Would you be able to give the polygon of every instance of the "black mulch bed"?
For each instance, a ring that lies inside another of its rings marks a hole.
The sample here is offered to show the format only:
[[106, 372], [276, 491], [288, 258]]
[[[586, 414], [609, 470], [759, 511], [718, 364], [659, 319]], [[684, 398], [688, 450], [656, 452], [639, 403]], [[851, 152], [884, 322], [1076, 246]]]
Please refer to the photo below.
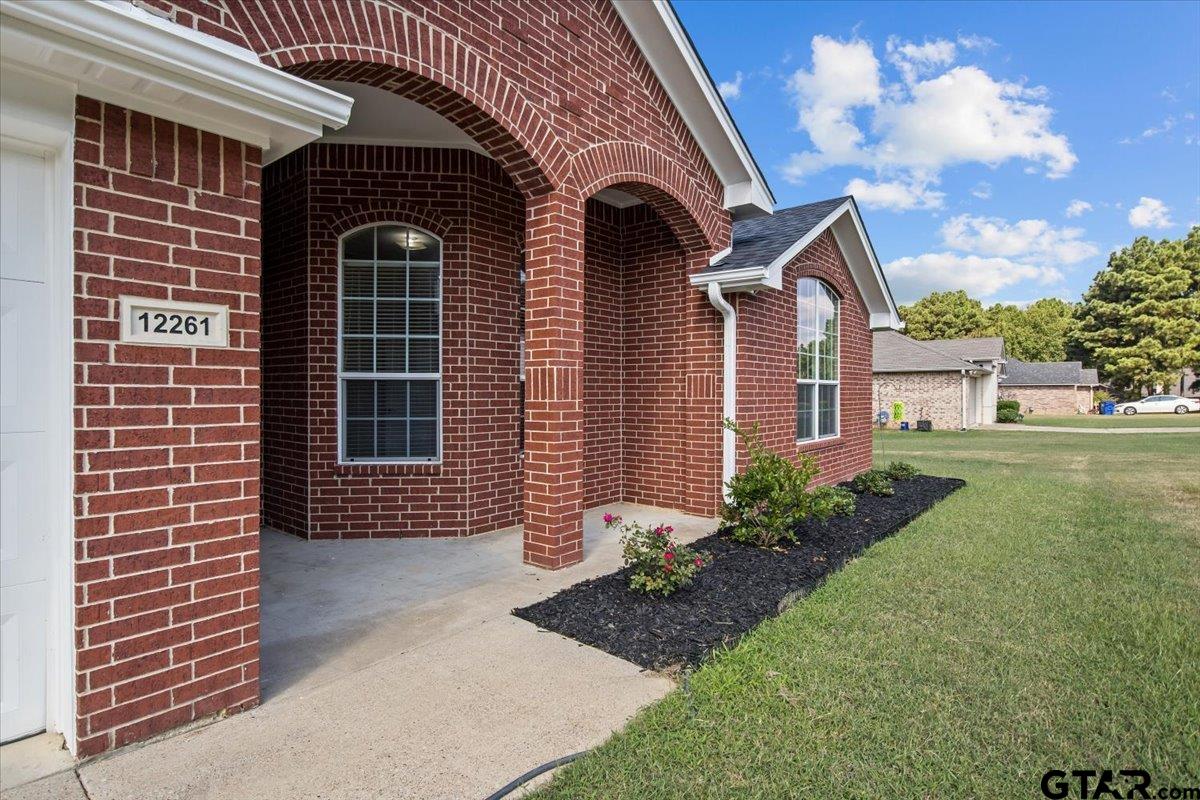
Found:
[[512, 611], [518, 617], [652, 670], [697, 665], [711, 652], [722, 645], [731, 645], [762, 620], [777, 613], [781, 600], [793, 592], [807, 593], [872, 544], [895, 533], [925, 511], [964, 485], [961, 479], [921, 476], [895, 483], [894, 497], [858, 495], [856, 513], [850, 517], [834, 517], [826, 525], [813, 521], [801, 527], [799, 543], [779, 552], [738, 544], [718, 533], [702, 538], [690, 546], [709, 553], [713, 560], [700, 571], [690, 586], [664, 599], [629, 591], [627, 568], [576, 584], [541, 602]]

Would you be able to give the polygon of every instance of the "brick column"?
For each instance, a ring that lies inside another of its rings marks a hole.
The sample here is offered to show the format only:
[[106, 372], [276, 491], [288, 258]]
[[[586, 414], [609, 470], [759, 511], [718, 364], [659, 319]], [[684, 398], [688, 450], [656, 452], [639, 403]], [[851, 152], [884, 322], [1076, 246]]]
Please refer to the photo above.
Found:
[[[702, 291], [689, 289], [685, 320], [687, 339], [686, 386], [688, 434], [686, 453], [687, 488], [683, 502], [687, 512], [703, 516], [713, 516], [717, 513], [721, 497], [723, 356], [722, 351], [722, 318]], [[688, 253], [688, 275], [693, 274], [709, 264], [710, 252], [694, 250]]]
[[583, 430], [582, 385], [583, 355], [583, 309], [584, 205], [582, 199], [563, 192], [551, 192], [528, 201], [526, 213], [526, 376], [524, 490], [524, 562], [555, 570], [582, 560]]

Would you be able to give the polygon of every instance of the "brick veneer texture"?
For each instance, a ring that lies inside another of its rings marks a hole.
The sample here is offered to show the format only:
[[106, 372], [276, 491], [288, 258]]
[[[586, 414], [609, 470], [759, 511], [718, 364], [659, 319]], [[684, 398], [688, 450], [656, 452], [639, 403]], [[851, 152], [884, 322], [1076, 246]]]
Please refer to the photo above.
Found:
[[1046, 415], [1072, 415], [1078, 413], [1087, 413], [1093, 406], [1092, 391], [1089, 387], [1065, 386], [1000, 386], [1000, 398], [1018, 400], [1021, 405], [1021, 412]]
[[[259, 508], [259, 151], [242, 143], [81, 97], [77, 104], [75, 156], [75, 596], [78, 753], [85, 756], [143, 738], [209, 714], [246, 707], [258, 702]], [[228, 349], [121, 344], [119, 340], [119, 295], [128, 295], [228, 305], [230, 336]]]
[[[736, 296], [738, 318], [738, 418], [744, 425], [759, 421], [764, 442], [773, 449], [792, 457], [803, 454], [815, 459], [821, 471], [815, 483], [826, 484], [843, 481], [872, 466], [871, 378], [872, 339], [867, 314], [843, 257], [831, 233], [827, 230], [784, 267], [782, 291]], [[835, 439], [801, 443], [796, 442], [796, 282], [800, 277], [816, 277], [827, 283], [840, 298], [840, 435]], [[744, 448], [740, 450], [739, 467], [744, 464]]]
[[[885, 409], [890, 415], [893, 402], [902, 402], [904, 406], [904, 418], [914, 426], [917, 419], [930, 419], [935, 429], [948, 430], [959, 430], [962, 425], [962, 375], [958, 372], [911, 372], [907, 373], [880, 373], [873, 376], [872, 400], [874, 413]], [[898, 421], [892, 421], [889, 427], [898, 427]]]
[[[264, 218], [279, 228], [266, 233], [264, 249], [263, 433], [264, 521], [296, 535], [326, 538], [465, 535], [518, 524], [522, 497], [520, 376], [519, 367], [521, 237], [525, 202], [493, 161], [470, 151], [314, 144], [268, 167], [264, 180]], [[686, 285], [686, 257], [669, 227], [645, 204], [619, 210], [593, 200], [586, 205], [584, 306], [584, 507], [622, 500], [682, 508], [687, 472], [685, 307], [697, 292]], [[336, 454], [336, 309], [338, 236], [353, 227], [374, 222], [401, 222], [429, 229], [443, 238], [444, 302], [444, 453], [441, 465], [338, 465]]]

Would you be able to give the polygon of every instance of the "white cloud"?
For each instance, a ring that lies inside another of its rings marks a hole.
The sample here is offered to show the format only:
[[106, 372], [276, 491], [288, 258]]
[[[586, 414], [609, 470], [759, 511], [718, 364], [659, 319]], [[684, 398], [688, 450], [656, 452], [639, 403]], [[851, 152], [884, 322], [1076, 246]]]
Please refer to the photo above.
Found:
[[929, 188], [927, 184], [913, 182], [885, 181], [872, 183], [860, 178], [854, 178], [843, 188], [843, 193], [853, 195], [860, 204], [870, 209], [884, 209], [901, 212], [917, 209], [940, 209], [943, 205], [944, 193]]
[[1056, 228], [1045, 220], [1035, 219], [1019, 220], [1013, 223], [998, 217], [986, 217], [963, 214], [951, 218], [941, 225], [940, 233], [944, 244], [953, 249], [984, 256], [995, 256], [1020, 259], [1044, 266], [1071, 265], [1099, 254], [1099, 248], [1093, 243], [1082, 239], [1084, 231], [1079, 228]]
[[885, 45], [888, 60], [901, 72], [906, 84], [912, 85], [922, 74], [927, 74], [937, 68], [947, 66], [955, 61], [957, 54], [957, 47], [955, 42], [942, 39], [927, 41], [920, 45], [910, 42], [901, 41], [898, 36], [890, 36]]
[[1091, 203], [1078, 199], [1073, 199], [1068, 205], [1064, 212], [1066, 217], [1071, 218], [1076, 218], [1081, 216], [1085, 213], [1090, 211], [1094, 208]]
[[1059, 284], [1064, 278], [1063, 269], [1100, 253], [1096, 244], [1081, 239], [1083, 232], [1080, 228], [1056, 227], [1043, 220], [1032, 219], [1010, 222], [1002, 218], [961, 214], [948, 220], [939, 228], [944, 250], [894, 260], [883, 267], [899, 302], [908, 302], [932, 291], [963, 289], [975, 298], [986, 299], [1007, 288], [1029, 281], [1045, 286]]
[[1006, 288], [1028, 280], [1036, 280], [1044, 284], [1060, 280], [1062, 275], [1057, 269], [1040, 267], [1000, 257], [985, 257], [945, 252], [938, 252], [896, 259], [883, 266], [897, 303], [909, 303], [933, 291], [963, 289], [972, 297], [987, 298]]
[[820, 35], [812, 37], [812, 67], [794, 72], [787, 85], [797, 109], [799, 128], [809, 134], [812, 149], [791, 155], [782, 172], [791, 183], [831, 167], [857, 166], [875, 170], [877, 181], [922, 185], [937, 183], [941, 170], [958, 164], [976, 162], [994, 166], [1013, 159], [1029, 162], [1051, 178], [1064, 177], [1078, 161], [1066, 137], [1051, 130], [1052, 109], [1044, 104], [1045, 89], [996, 79], [975, 65], [952, 66], [960, 49], [969, 49], [963, 39], [926, 41], [922, 45], [889, 38], [885, 49], [888, 62], [901, 74], [902, 83], [888, 83], [871, 44], [858, 38], [844, 42]]
[[723, 99], [734, 100], [740, 98], [744, 76], [741, 71], [737, 71], [733, 80], [720, 82], [718, 86], [718, 90]]
[[974, 197], [985, 200], [992, 198], [992, 185], [986, 181], [980, 181], [976, 186], [971, 189], [971, 193]]
[[1138, 204], [1129, 211], [1128, 218], [1129, 223], [1132, 227], [1141, 229], [1148, 228], [1168, 228], [1174, 224], [1170, 218], [1170, 209], [1159, 199], [1144, 196], [1139, 199]]

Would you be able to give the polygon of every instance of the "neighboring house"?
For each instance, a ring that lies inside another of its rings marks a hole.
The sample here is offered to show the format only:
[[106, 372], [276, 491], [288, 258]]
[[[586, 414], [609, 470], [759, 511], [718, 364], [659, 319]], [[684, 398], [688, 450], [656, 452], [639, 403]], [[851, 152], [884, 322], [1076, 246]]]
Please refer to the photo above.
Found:
[[1000, 398], [1020, 401], [1020, 411], [1025, 414], [1058, 415], [1090, 412], [1095, 405], [1094, 392], [1101, 385], [1096, 370], [1083, 368], [1081, 362], [1026, 362], [1010, 358], [1000, 378]]
[[0, 2], [3, 85], [3, 364], [4, 704], [0, 739], [54, 730], [82, 757], [259, 702], [259, 533], [263, 523], [309, 538], [462, 536], [522, 524], [525, 562], [555, 569], [581, 560], [583, 509], [621, 499], [712, 516], [738, 456], [722, 417], [760, 423], [771, 446], [817, 457], [829, 483], [871, 466], [870, 331], [899, 328], [899, 318], [853, 199], [841, 198], [775, 212], [770, 191], [669, 3], [622, 0], [522, 3], [416, 0], [406, 4], [196, 0]]
[[888, 412], [892, 428], [899, 424], [893, 413], [894, 403], [902, 403], [904, 420], [914, 423], [919, 419], [930, 420], [937, 429], [964, 429], [995, 421], [998, 375], [1005, 361], [1003, 339], [996, 337], [965, 339], [918, 341], [891, 329], [874, 332], [872, 401], [875, 415], [882, 411]]

